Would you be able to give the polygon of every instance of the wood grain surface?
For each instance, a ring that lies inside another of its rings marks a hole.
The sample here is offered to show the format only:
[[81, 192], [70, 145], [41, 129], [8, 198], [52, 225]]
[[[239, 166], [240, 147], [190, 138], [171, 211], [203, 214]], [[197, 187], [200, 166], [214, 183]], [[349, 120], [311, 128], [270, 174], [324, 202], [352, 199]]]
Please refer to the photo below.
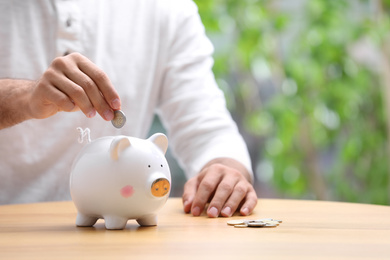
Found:
[[[129, 220], [126, 229], [114, 231], [105, 229], [103, 220], [99, 220], [95, 226], [90, 228], [80, 228], [75, 226], [76, 210], [72, 202], [57, 202], [0, 206], [0, 259], [162, 259], [324, 259], [390, 259], [390, 207], [386, 206], [320, 201], [261, 199], [252, 215], [248, 217], [236, 215], [231, 218], [209, 218], [205, 215], [194, 217], [184, 213], [180, 198], [170, 198], [159, 214], [158, 227], [141, 227], [133, 220]], [[226, 224], [229, 219], [255, 219], [268, 217], [283, 220], [282, 224], [275, 228], [235, 228]]]

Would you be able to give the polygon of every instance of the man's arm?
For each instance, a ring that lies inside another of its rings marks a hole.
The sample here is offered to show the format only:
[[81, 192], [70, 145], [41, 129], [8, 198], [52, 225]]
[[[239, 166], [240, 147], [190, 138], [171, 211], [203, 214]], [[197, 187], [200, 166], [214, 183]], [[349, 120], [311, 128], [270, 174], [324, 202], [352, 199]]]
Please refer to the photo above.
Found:
[[179, 162], [189, 179], [184, 187], [183, 199], [184, 211], [198, 217], [202, 213], [208, 202], [210, 202], [207, 212], [209, 217], [230, 216], [238, 209], [242, 215], [247, 215], [252, 212], [257, 202], [257, 195], [251, 183], [252, 177], [250, 158], [245, 143], [227, 109], [223, 92], [218, 88], [212, 71], [213, 61], [212, 57], [213, 47], [206, 34], [195, 4], [189, 0], [176, 0], [169, 3], [176, 3], [175, 8], [169, 10], [172, 14], [173, 20], [169, 26], [164, 26], [165, 31], [161, 34], [167, 37], [168, 44], [160, 46], [166, 46], [168, 54], [164, 71], [164, 79], [162, 83], [159, 107], [157, 111], [164, 126], [169, 136], [173, 154], [177, 156]]
[[56, 58], [38, 81], [34, 81], [11, 79], [4, 79], [0, 80], [0, 129], [6, 128], [32, 118], [41, 119], [49, 117], [61, 111], [71, 112], [80, 110], [88, 117], [94, 117], [97, 111], [101, 115], [104, 120], [111, 121], [114, 115], [112, 111], [121, 108], [119, 96], [105, 73], [85, 57], [78, 53], [74, 53], [63, 57]]
[[31, 98], [31, 92], [32, 88], [35, 83], [34, 81], [23, 80], [1, 79], [0, 82], [0, 129], [7, 128], [24, 121], [32, 118], [29, 109], [29, 105], [28, 103]]

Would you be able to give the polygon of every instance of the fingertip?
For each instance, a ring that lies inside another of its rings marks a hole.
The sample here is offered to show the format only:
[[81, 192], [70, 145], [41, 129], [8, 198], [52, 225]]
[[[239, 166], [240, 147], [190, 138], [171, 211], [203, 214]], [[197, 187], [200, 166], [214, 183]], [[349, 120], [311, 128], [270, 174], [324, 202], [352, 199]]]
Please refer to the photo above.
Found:
[[221, 215], [225, 217], [231, 217], [232, 215], [232, 209], [228, 206], [226, 207], [221, 211]]
[[119, 110], [121, 107], [121, 103], [119, 98], [116, 98], [112, 100], [111, 103], [111, 107], [115, 110]]
[[200, 208], [198, 206], [194, 207], [191, 211], [193, 216], [200, 216], [201, 212]]
[[240, 214], [244, 216], [246, 216], [250, 215], [253, 211], [257, 204], [257, 200], [256, 199], [250, 200], [252, 199], [248, 199], [241, 208], [240, 210]]
[[107, 110], [103, 112], [103, 118], [107, 121], [111, 121], [114, 117], [114, 113], [111, 109], [107, 109]]
[[196, 184], [194, 181], [190, 180], [189, 181], [188, 180], [184, 186], [184, 189], [182, 197], [183, 205], [185, 213], [190, 213], [192, 208], [194, 199], [196, 194]]
[[217, 208], [216, 207], [212, 207], [208, 209], [207, 213], [208, 217], [213, 218], [215, 218], [219, 216], [219, 213]]
[[96, 110], [94, 109], [90, 111], [87, 115], [88, 118], [93, 118], [96, 114]]
[[190, 213], [191, 212], [191, 208], [192, 202], [188, 200], [185, 200], [183, 203], [184, 212], [186, 213]]
[[249, 208], [245, 207], [243, 208], [241, 208], [240, 213], [240, 214], [244, 216], [248, 216], [251, 212], [250, 212]]

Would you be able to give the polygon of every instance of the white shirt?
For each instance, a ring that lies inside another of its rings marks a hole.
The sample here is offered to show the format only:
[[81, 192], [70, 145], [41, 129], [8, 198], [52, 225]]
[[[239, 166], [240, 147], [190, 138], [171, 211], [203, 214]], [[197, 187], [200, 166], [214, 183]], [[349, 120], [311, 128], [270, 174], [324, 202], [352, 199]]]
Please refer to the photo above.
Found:
[[83, 146], [77, 142], [78, 136], [77, 127], [90, 128], [92, 140], [103, 136], [123, 134], [145, 139], [156, 112], [159, 116], [166, 130], [170, 143], [170, 148], [188, 177], [195, 175], [210, 160], [220, 157], [233, 158], [243, 163], [251, 173], [251, 164], [246, 146], [226, 108], [223, 94], [216, 84], [211, 70], [213, 63], [212, 56], [213, 48], [206, 36], [195, 5], [191, 0], [53, 0], [0, 0], [0, 78], [17, 78], [37, 80], [48, 67], [54, 58], [72, 52], [78, 52], [89, 58], [107, 74], [120, 96], [123, 110], [127, 117], [127, 124], [119, 131], [99, 116], [89, 120], [80, 112], [68, 113], [62, 112], [44, 120], [30, 120], [0, 131], [0, 204], [70, 199], [69, 188], [69, 178], [72, 161]]

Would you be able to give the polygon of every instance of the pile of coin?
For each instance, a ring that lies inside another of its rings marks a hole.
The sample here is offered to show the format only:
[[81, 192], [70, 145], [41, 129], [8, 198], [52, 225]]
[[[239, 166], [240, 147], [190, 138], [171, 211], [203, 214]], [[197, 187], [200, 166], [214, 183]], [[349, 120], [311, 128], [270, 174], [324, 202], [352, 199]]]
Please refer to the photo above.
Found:
[[241, 220], [231, 220], [227, 221], [227, 224], [236, 228], [246, 228], [248, 227], [259, 228], [263, 227], [268, 228], [277, 227], [281, 222], [282, 224], [282, 220], [275, 220], [271, 218], [262, 218], [264, 219], [250, 220], [243, 219]]

